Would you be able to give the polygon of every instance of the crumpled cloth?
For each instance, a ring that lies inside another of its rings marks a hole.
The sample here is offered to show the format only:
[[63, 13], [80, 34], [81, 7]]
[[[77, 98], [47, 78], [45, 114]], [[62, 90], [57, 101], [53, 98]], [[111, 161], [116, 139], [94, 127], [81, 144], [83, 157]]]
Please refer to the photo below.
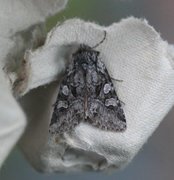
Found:
[[[27, 123], [25, 114], [17, 101], [13, 95], [13, 83], [18, 77], [18, 70], [20, 75], [22, 74], [26, 76], [28, 71], [20, 72], [19, 70], [24, 68], [19, 66], [24, 55], [26, 49], [31, 48], [36, 48], [45, 37], [44, 23], [47, 17], [53, 15], [64, 8], [68, 0], [11, 0], [3, 1], [5, 0], [0, 0], [0, 62], [0, 168], [9, 154], [12, 149], [16, 144], [23, 133], [25, 129]], [[27, 78], [23, 76], [24, 81], [25, 83]], [[24, 88], [26, 83], [21, 84]]]
[[[70, 171], [77, 171], [93, 169], [94, 170], [105, 170], [115, 168], [115, 169], [124, 167], [130, 162], [157, 127], [174, 104], [174, 75], [173, 64], [174, 54], [173, 46], [162, 40], [159, 34], [143, 19], [138, 19], [131, 17], [106, 27], [97, 25], [95, 23], [85, 22], [79, 19], [71, 19], [57, 25], [54, 29], [49, 32], [44, 46], [34, 51], [30, 51], [26, 52], [25, 57], [31, 67], [28, 73], [28, 83], [21, 99], [20, 102], [28, 118], [29, 123], [25, 133], [20, 143], [21, 148], [28, 159], [33, 166], [40, 171], [49, 172], [61, 171], [65, 172]], [[126, 131], [122, 133], [114, 132], [108, 132], [97, 129], [88, 124], [82, 123], [76, 127], [72, 135], [65, 134], [65, 140], [59, 137], [50, 135], [48, 131], [54, 103], [58, 94], [59, 78], [60, 73], [65, 69], [66, 54], [72, 50], [66, 45], [81, 44], [86, 44], [92, 47], [102, 40], [104, 29], [107, 33], [105, 41], [96, 48], [100, 52], [102, 60], [105, 64], [111, 77], [114, 79], [122, 80], [124, 82], [113, 81], [116, 90], [120, 100], [124, 103], [123, 108], [126, 116], [127, 126]], [[40, 87], [47, 84], [47, 86]], [[36, 90], [30, 91], [32, 89]]]

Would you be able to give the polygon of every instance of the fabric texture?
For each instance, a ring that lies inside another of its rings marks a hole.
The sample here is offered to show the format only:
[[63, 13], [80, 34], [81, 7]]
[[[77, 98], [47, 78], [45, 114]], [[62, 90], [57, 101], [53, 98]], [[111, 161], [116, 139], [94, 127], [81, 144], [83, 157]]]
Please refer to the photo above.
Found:
[[[25, 88], [25, 84], [27, 84], [27, 68], [23, 69], [24, 68], [20, 66], [22, 61], [23, 63], [24, 53], [29, 47], [33, 49], [39, 46], [41, 40], [44, 42], [45, 34], [44, 24], [43, 24], [47, 17], [56, 13], [64, 8], [67, 2], [66, 0], [11, 0], [3, 1], [5, 0], [0, 0], [0, 5], [1, 9], [0, 14], [0, 55], [1, 59], [0, 60], [0, 147], [0, 168], [4, 161], [23, 133], [27, 123], [26, 119], [27, 119], [17, 101], [13, 95], [13, 86], [15, 81], [23, 78], [24, 82], [21, 87], [15, 89], [19, 92]], [[20, 74], [22, 77], [17, 78]]]

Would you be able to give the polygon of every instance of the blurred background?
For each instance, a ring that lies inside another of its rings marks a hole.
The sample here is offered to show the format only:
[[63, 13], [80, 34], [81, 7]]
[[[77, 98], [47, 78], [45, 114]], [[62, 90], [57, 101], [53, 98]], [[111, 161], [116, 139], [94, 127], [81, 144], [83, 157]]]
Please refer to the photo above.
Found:
[[[55, 174], [47, 175], [36, 172], [27, 162], [17, 147], [11, 153], [0, 172], [0, 180], [32, 180], [54, 180], [58, 179], [65, 180], [85, 180], [89, 179], [104, 180], [114, 180], [118, 179], [125, 180], [174, 180], [174, 133], [173, 129], [174, 125], [173, 119], [174, 115], [174, 109], [169, 112], [169, 113], [152, 136], [132, 162], [123, 170], [110, 174], [87, 172], [75, 174]], [[174, 44], [174, 0], [69, 0], [69, 2], [66, 9], [52, 18], [48, 19], [47, 24], [47, 29], [48, 31], [55, 25], [57, 21], [64, 20], [75, 17], [79, 17], [86, 20], [96, 22], [102, 25], [109, 25], [120, 20], [121, 19], [129, 16], [133, 16], [141, 18], [146, 18], [153, 27], [161, 34], [162, 38], [172, 44]]]

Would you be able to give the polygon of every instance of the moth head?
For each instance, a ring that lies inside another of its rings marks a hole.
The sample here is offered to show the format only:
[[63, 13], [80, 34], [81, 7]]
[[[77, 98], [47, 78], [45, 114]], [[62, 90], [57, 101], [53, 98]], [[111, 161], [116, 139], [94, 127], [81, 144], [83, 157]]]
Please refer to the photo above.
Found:
[[74, 53], [73, 54], [73, 58], [75, 62], [75, 64], [76, 62], [78, 66], [82, 66], [81, 65], [85, 67], [86, 66], [91, 66], [96, 65], [96, 64], [98, 57], [99, 53], [100, 55], [99, 51], [93, 50], [90, 46], [83, 44], [81, 44], [78, 50]]

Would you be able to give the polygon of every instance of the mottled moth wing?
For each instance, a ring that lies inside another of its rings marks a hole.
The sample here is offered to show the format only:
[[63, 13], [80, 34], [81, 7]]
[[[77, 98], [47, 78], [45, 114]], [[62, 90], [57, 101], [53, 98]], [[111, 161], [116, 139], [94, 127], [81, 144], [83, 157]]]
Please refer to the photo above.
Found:
[[54, 105], [54, 109], [51, 120], [50, 127], [49, 129], [50, 133], [54, 133], [63, 134], [64, 132], [68, 132], [72, 130], [77, 125], [82, 121], [84, 121], [84, 97], [83, 99], [84, 93], [84, 80], [83, 73], [74, 63], [74, 59], [72, 59], [72, 61], [68, 66], [65, 72], [65, 74], [62, 81], [60, 85], [59, 92], [57, 98], [57, 99]]
[[106, 68], [103, 62], [97, 56], [96, 61], [96, 65], [92, 68], [89, 69], [86, 76], [87, 76], [87, 84], [88, 94], [90, 94], [90, 96], [88, 96], [88, 112], [87, 110], [88, 117], [84, 119], [86, 120], [85, 121], [94, 126], [101, 129], [109, 131], [124, 131], [126, 128], [126, 121], [124, 113], [122, 107], [121, 103], [115, 91], [113, 84]]
[[104, 63], [100, 60], [99, 56], [99, 52], [94, 50], [90, 47], [85, 45], [81, 45], [79, 49], [73, 54], [72, 59], [68, 66], [66, 70], [65, 75], [61, 83], [57, 99], [54, 107], [54, 111], [52, 117], [49, 130], [51, 133], [55, 133], [62, 134], [65, 132], [71, 132], [80, 122], [84, 122], [89, 124], [100, 129], [110, 131], [124, 131], [126, 128], [126, 122], [124, 113], [119, 99], [116, 93], [112, 82]]

